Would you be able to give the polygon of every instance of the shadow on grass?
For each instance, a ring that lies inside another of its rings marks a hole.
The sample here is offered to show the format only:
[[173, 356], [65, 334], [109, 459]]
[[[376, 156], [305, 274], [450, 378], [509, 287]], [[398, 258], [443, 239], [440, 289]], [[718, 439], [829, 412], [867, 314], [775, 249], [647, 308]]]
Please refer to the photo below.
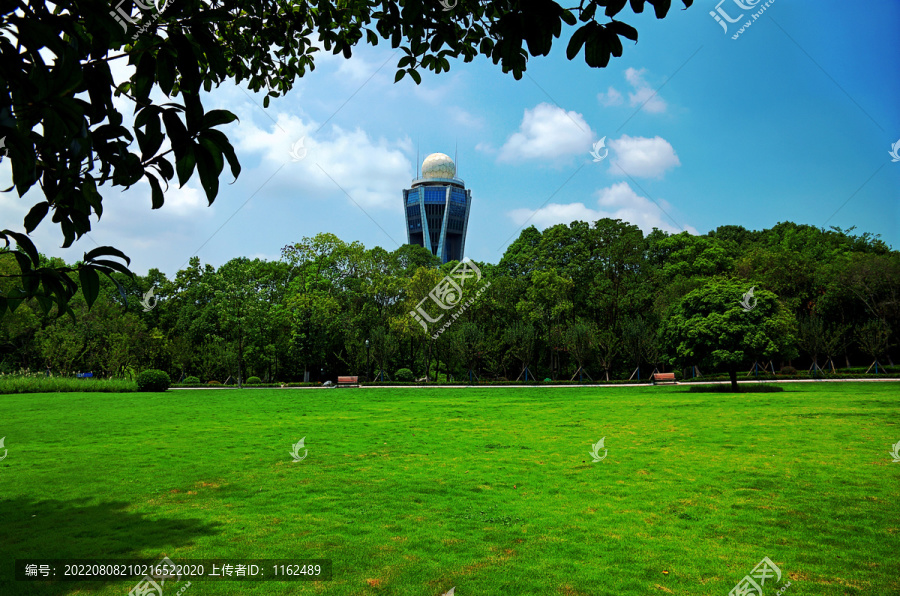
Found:
[[[110, 582], [46, 582], [14, 581], [15, 559], [148, 559], [147, 553], [159, 553], [148, 557], [155, 562], [162, 558], [163, 552], [190, 544], [198, 537], [219, 533], [218, 525], [198, 519], [170, 518], [149, 518], [142, 514], [126, 511], [130, 503], [109, 501], [90, 503], [83, 499], [65, 501], [59, 500], [0, 499], [0, 595], [59, 596], [76, 592], [84, 594], [98, 591]], [[127, 593], [138, 581], [129, 579], [127, 588], [122, 593]]]
[[[745, 383], [739, 383], [737, 393], [766, 393], [785, 392], [784, 388], [779, 386]], [[688, 388], [688, 393], [735, 393], [730, 384], [722, 384], [718, 385], [696, 385]]]

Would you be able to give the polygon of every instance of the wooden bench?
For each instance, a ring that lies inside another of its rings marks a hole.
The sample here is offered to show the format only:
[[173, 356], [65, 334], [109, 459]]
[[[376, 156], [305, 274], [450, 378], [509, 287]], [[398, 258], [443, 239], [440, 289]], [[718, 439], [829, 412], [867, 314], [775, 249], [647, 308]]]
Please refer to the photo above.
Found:
[[355, 385], [358, 386], [358, 376], [338, 376], [338, 386], [351, 386]]
[[675, 375], [674, 373], [654, 373], [651, 378], [652, 384], [655, 385], [659, 383], [669, 383], [676, 384]]

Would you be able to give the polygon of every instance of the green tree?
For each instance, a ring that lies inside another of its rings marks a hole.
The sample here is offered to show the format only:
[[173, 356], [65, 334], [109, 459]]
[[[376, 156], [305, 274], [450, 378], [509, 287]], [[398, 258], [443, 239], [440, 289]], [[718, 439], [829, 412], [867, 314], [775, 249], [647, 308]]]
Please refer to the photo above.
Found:
[[664, 335], [670, 350], [672, 363], [679, 362], [684, 365], [695, 365], [724, 368], [728, 371], [733, 391], [738, 391], [737, 369], [761, 358], [769, 359], [775, 356], [793, 354], [795, 320], [772, 292], [761, 290], [755, 292], [756, 304], [749, 312], [740, 304], [747, 289], [743, 281], [715, 279], [706, 283], [703, 287], [691, 292], [673, 307], [666, 322]]
[[820, 354], [824, 351], [825, 343], [825, 327], [824, 322], [820, 317], [813, 315], [805, 314], [798, 317], [798, 328], [797, 339], [800, 349], [811, 357], [812, 361], [812, 370], [819, 370], [818, 360]]
[[518, 321], [508, 326], [505, 330], [503, 338], [509, 354], [521, 363], [521, 371], [518, 378], [520, 378], [530, 364], [534, 354], [537, 335], [532, 324], [524, 322]]
[[230, 338], [234, 346], [237, 358], [235, 376], [240, 388], [244, 377], [244, 359], [245, 351], [252, 338], [262, 325], [265, 313], [264, 304], [259, 292], [258, 281], [254, 276], [253, 265], [247, 258], [238, 258], [230, 261], [220, 268], [215, 279], [215, 304], [224, 333]]
[[587, 372], [585, 369], [585, 364], [591, 357], [595, 349], [595, 338], [597, 334], [596, 325], [589, 321], [578, 319], [568, 325], [565, 331], [564, 340], [568, 351], [574, 359], [577, 365], [575, 374], [580, 375]]
[[856, 331], [856, 339], [861, 350], [867, 355], [872, 358], [872, 364], [878, 361], [879, 357], [886, 353], [890, 345], [890, 328], [882, 321], [878, 319], [870, 319]]
[[615, 358], [619, 355], [622, 348], [622, 344], [619, 335], [610, 329], [600, 329], [595, 336], [597, 360], [605, 374], [606, 380], [609, 381], [609, 371], [612, 369]]

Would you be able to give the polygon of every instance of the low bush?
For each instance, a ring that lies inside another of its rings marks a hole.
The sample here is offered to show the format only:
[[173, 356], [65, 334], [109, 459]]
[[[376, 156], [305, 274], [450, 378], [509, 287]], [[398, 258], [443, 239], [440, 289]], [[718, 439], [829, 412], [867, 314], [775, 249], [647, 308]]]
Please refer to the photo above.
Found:
[[122, 379], [74, 378], [70, 377], [48, 376], [41, 374], [24, 375], [0, 374], [0, 394], [33, 393], [95, 392], [134, 392], [136, 388], [135, 381]]
[[168, 374], [163, 371], [156, 369], [148, 369], [139, 374], [136, 380], [138, 391], [145, 392], [159, 392], [166, 391], [171, 384]]
[[251, 385], [256, 385], [261, 383], [261, 379], [256, 376], [252, 376], [248, 378], [247, 377], [246, 384]]
[[[764, 393], [783, 392], [785, 388], [774, 385], [751, 383], [739, 383], [738, 393]], [[710, 385], [695, 385], [688, 388], [688, 393], [734, 393], [730, 383], [726, 384]]]
[[397, 370], [394, 376], [395, 380], [399, 382], [415, 382], [415, 377], [413, 373], [410, 369], [406, 368], [402, 368]]
[[219, 386], [223, 384], [222, 383], [216, 380], [212, 380], [208, 381], [207, 385], [215, 386]]
[[794, 367], [790, 366], [783, 366], [779, 371], [783, 374], [790, 374], [792, 375], [797, 374], [797, 370]]
[[200, 382], [199, 378], [198, 378], [194, 376], [188, 376], [181, 382], [186, 385], [195, 384], [199, 384]]

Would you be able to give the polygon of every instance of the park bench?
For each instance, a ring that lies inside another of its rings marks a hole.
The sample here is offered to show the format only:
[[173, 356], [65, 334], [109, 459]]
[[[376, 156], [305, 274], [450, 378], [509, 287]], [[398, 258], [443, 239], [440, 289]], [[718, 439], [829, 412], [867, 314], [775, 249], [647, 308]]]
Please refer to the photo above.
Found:
[[651, 380], [653, 385], [660, 383], [669, 383], [676, 384], [675, 375], [674, 373], [653, 373]]
[[338, 376], [338, 386], [351, 386], [355, 385], [358, 386], [358, 376]]

